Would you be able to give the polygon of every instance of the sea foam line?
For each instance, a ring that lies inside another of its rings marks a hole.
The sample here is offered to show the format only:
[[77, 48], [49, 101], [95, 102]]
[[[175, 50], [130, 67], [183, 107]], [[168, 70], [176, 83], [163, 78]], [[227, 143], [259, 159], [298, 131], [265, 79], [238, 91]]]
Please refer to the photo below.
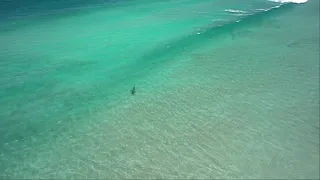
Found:
[[238, 10], [231, 9], [228, 9], [224, 10], [225, 12], [236, 13], [248, 13], [246, 11]]
[[255, 9], [258, 11], [267, 11], [281, 7], [281, 5], [278, 5], [270, 8], [264, 9]]
[[268, 0], [270, 1], [282, 3], [298, 3], [299, 4], [308, 2], [308, 0]]

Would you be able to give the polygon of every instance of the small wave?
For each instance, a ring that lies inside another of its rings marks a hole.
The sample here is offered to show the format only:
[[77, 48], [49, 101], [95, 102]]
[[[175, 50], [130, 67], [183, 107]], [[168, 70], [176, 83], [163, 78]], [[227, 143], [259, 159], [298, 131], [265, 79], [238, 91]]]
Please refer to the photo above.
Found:
[[282, 3], [298, 3], [299, 4], [308, 2], [308, 0], [270, 0], [270, 1]]
[[267, 11], [277, 8], [281, 7], [281, 5], [278, 5], [270, 8], [264, 9], [255, 9], [258, 11]]
[[228, 9], [224, 10], [225, 12], [236, 13], [248, 13], [246, 11], [238, 10], [231, 9]]

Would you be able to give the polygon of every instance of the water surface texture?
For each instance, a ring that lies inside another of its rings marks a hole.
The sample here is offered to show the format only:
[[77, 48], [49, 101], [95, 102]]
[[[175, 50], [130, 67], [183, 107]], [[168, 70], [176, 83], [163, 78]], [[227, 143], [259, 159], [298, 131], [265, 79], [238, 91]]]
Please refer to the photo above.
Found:
[[[319, 0], [291, 0], [149, 0], [41, 1], [10, 1], [1, 2], [0, 15], [0, 178], [59, 179], [136, 178], [213, 179], [268, 179], [319, 179]], [[136, 94], [132, 97], [130, 90], [135, 84]]]

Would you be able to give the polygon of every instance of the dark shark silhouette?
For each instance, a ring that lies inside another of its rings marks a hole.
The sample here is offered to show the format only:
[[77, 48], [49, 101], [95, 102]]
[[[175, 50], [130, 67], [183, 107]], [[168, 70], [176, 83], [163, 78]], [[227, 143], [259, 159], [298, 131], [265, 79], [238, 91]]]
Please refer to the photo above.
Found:
[[131, 90], [131, 94], [134, 95], [135, 95], [136, 91], [135, 84]]

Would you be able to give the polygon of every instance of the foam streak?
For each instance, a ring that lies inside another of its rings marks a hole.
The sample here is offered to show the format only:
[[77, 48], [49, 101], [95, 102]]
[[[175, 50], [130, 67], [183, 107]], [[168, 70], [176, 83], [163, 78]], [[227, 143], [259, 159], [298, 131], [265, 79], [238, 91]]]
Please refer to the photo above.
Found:
[[308, 2], [308, 0], [270, 0], [270, 1], [282, 3], [298, 3], [299, 4]]

